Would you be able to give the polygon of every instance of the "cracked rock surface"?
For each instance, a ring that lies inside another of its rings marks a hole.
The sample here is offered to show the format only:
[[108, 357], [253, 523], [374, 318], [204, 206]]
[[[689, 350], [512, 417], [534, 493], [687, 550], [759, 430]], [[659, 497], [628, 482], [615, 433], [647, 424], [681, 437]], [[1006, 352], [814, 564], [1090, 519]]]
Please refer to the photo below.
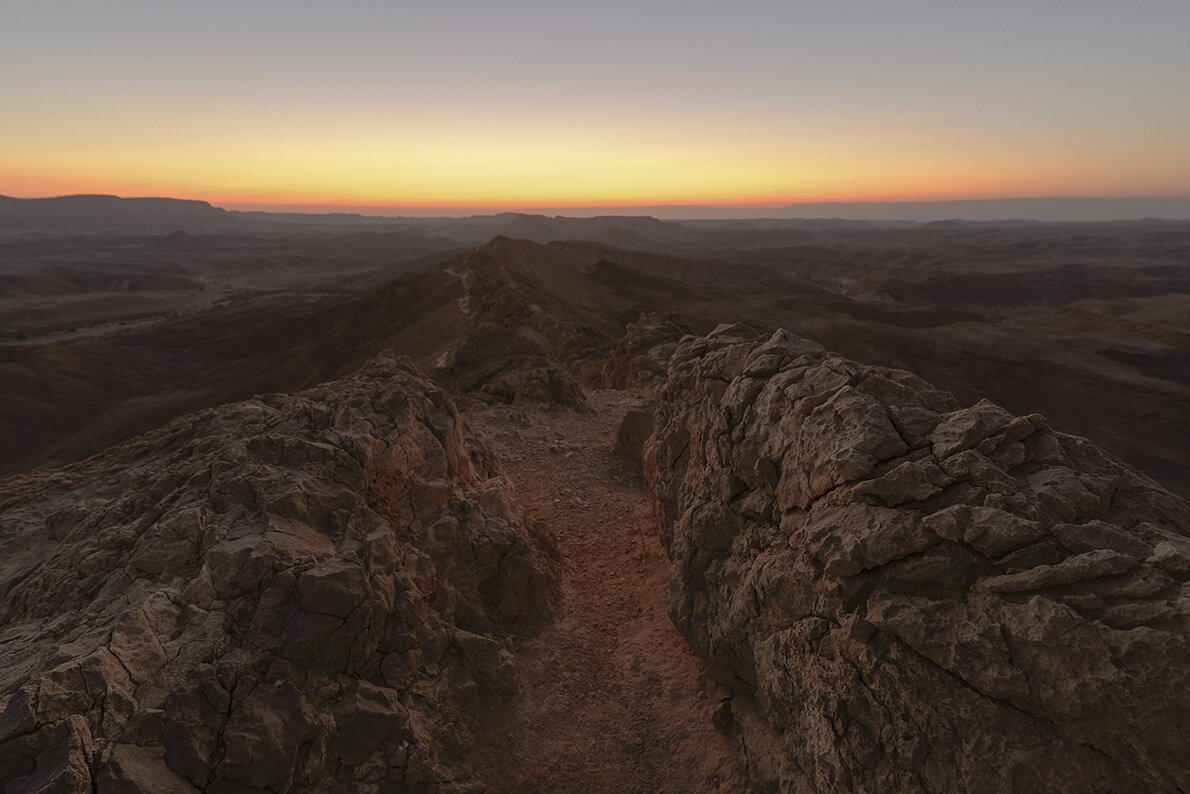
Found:
[[673, 565], [670, 617], [735, 694], [732, 712], [753, 784], [760, 791], [831, 792], [1184, 791], [1190, 789], [1190, 585], [1190, 505], [1083, 439], [1054, 432], [1040, 415], [1017, 417], [986, 401], [967, 408], [910, 373], [849, 362], [784, 331], [760, 340], [738, 325], [682, 340], [672, 360], [645, 462], [658, 505], [662, 536]]
[[467, 768], [468, 714], [508, 697], [514, 684], [510, 636], [533, 631], [551, 610], [556, 566], [546, 534], [527, 527], [488, 454], [472, 437], [449, 398], [401, 359], [382, 355], [348, 378], [291, 395], [269, 395], [191, 415], [73, 466], [0, 480], [0, 778], [5, 792], [471, 791], [483, 788]]

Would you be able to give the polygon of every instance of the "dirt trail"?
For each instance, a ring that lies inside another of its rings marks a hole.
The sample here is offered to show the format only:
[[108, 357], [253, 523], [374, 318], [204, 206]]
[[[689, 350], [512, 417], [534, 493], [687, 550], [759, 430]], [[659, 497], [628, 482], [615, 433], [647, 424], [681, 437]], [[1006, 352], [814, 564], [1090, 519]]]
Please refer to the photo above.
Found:
[[516, 650], [520, 691], [502, 711], [485, 721], [474, 738], [473, 766], [494, 792], [742, 792], [734, 747], [710, 722], [724, 695], [667, 618], [667, 562], [658, 540], [644, 484], [634, 465], [610, 452], [619, 421], [634, 399], [625, 392], [603, 391], [588, 394], [594, 414], [499, 407], [475, 412], [468, 418], [494, 448], [531, 518], [545, 520], [555, 534], [563, 562], [561, 581], [563, 601], [556, 621]]

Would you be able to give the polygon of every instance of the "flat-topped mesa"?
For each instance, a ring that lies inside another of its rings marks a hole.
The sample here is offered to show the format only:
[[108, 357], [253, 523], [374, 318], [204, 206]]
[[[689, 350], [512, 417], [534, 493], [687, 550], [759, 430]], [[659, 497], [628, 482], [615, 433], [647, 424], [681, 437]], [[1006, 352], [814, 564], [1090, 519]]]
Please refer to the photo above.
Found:
[[740, 694], [733, 703], [751, 775], [760, 791], [1190, 791], [1190, 585], [1190, 505], [1081, 438], [1054, 432], [1040, 415], [1017, 417], [986, 401], [967, 408], [910, 373], [856, 364], [786, 332], [757, 340], [738, 326], [683, 340], [672, 358], [647, 462], [673, 570], [671, 616], [723, 681]]
[[467, 777], [467, 714], [510, 693], [514, 681], [506, 638], [547, 616], [556, 586], [550, 539], [526, 526], [487, 453], [470, 435], [448, 396], [401, 360], [383, 354], [350, 377], [291, 395], [269, 395], [187, 416], [73, 466], [0, 481], [0, 777], [11, 791], [187, 791], [464, 790]]

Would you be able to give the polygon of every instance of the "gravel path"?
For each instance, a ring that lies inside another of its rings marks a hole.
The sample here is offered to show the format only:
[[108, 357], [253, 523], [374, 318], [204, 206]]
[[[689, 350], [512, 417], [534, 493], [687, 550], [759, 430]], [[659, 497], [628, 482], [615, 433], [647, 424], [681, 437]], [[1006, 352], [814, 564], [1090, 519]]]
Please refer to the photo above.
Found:
[[588, 394], [593, 414], [500, 407], [475, 411], [468, 418], [497, 452], [530, 518], [546, 521], [556, 537], [563, 563], [561, 582], [563, 602], [555, 622], [516, 650], [520, 691], [502, 711], [489, 717], [475, 735], [476, 769], [494, 791], [555, 792], [742, 792], [733, 744], [714, 728], [710, 718], [726, 694], [713, 682], [666, 614], [668, 564], [657, 537], [644, 482], [635, 464], [610, 453], [616, 427], [635, 397], [625, 392], [599, 391]]

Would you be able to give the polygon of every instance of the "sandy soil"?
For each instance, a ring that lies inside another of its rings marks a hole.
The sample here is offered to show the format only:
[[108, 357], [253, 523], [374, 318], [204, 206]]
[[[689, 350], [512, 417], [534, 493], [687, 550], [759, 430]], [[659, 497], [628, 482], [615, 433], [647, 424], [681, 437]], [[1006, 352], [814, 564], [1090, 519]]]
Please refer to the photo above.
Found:
[[473, 765], [493, 791], [543, 792], [742, 792], [733, 744], [712, 725], [711, 717], [726, 694], [711, 679], [666, 615], [668, 563], [659, 543], [644, 484], [635, 465], [610, 453], [618, 422], [635, 397], [625, 392], [599, 391], [588, 394], [593, 413], [551, 412], [502, 407], [475, 411], [468, 418], [497, 452], [531, 518], [546, 521], [555, 535], [563, 561], [561, 584], [563, 600], [556, 622], [516, 649], [520, 691], [502, 711], [489, 717], [475, 735]]

